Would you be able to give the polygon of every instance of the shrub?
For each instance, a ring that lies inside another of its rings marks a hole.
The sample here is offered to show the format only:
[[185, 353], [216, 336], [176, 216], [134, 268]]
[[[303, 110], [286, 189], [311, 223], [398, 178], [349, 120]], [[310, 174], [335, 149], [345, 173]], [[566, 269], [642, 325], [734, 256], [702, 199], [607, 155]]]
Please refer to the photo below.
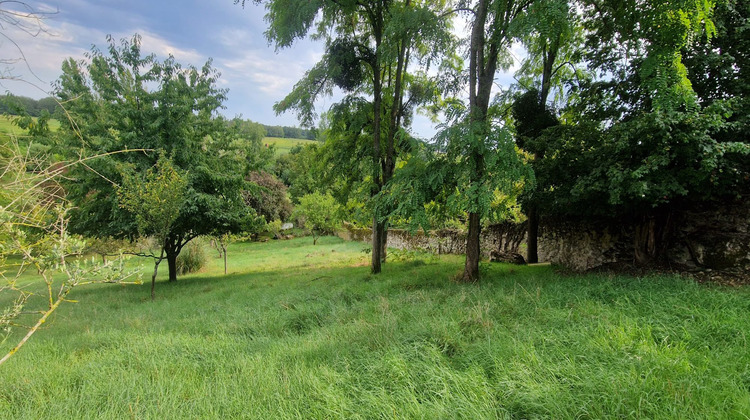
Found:
[[287, 197], [287, 187], [273, 175], [263, 171], [259, 171], [250, 173], [246, 180], [255, 185], [255, 187], [243, 192], [243, 198], [246, 204], [254, 209], [258, 215], [264, 216], [266, 221], [279, 220], [283, 221], [288, 219], [292, 213], [293, 208], [291, 203]]
[[322, 234], [333, 234], [340, 225], [338, 214], [340, 208], [333, 197], [329, 194], [324, 194], [316, 193], [306, 195], [300, 198], [300, 204], [295, 208], [295, 213], [298, 223], [303, 221], [304, 226], [311, 231], [315, 245]]
[[197, 240], [193, 240], [185, 246], [176, 259], [176, 267], [178, 275], [196, 272], [200, 270], [206, 264], [207, 258], [204, 250], [202, 241]]

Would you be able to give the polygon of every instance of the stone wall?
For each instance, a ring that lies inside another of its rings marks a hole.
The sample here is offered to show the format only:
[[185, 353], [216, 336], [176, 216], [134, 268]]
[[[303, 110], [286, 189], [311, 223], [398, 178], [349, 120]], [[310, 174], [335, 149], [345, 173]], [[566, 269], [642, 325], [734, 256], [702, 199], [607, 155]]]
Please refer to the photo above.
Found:
[[[743, 272], [750, 272], [750, 205], [742, 202], [717, 208], [696, 209], [676, 215], [670, 245], [665, 252], [669, 262], [688, 268]], [[539, 249], [540, 260], [556, 263], [578, 271], [583, 271], [610, 263], [633, 263], [634, 259], [633, 249], [635, 226], [626, 224], [620, 225], [596, 225], [580, 223], [543, 223], [540, 228]]]
[[609, 263], [620, 261], [632, 250], [632, 240], [628, 241], [631, 236], [621, 229], [609, 226], [584, 226], [574, 223], [559, 222], [540, 224], [538, 243], [538, 253], [539, 261], [551, 262], [578, 271], [582, 271]]
[[[421, 229], [413, 234], [406, 230], [398, 229], [388, 229], [388, 246], [397, 249], [406, 249], [423, 250], [439, 254], [465, 254], [466, 233], [460, 230], [446, 229], [429, 231], [426, 235]], [[489, 226], [483, 230], [480, 238], [483, 255], [488, 258], [492, 251], [501, 251], [507, 253], [517, 253], [525, 240], [525, 226], [521, 224], [506, 223]], [[372, 242], [372, 230], [368, 228], [358, 228], [345, 223], [344, 228], [337, 235], [346, 240], [364, 242]]]
[[687, 212], [682, 216], [675, 233], [676, 240], [670, 251], [670, 258], [685, 265], [719, 270], [740, 271], [747, 273], [750, 269], [750, 207], [749, 203], [724, 206], [720, 209], [699, 209]]
[[[697, 209], [680, 214], [675, 219], [673, 237], [666, 254], [669, 261], [687, 267], [746, 273], [750, 271], [750, 205], [740, 202], [717, 209]], [[540, 232], [538, 253], [540, 262], [551, 262], [578, 271], [584, 271], [610, 263], [632, 263], [635, 226], [626, 224], [616, 225], [543, 221], [540, 226]], [[406, 230], [390, 229], [388, 236], [388, 246], [400, 249], [421, 249], [440, 254], [463, 254], [465, 250], [465, 233], [455, 230], [441, 230], [411, 234]], [[520, 254], [526, 256], [525, 225], [505, 223], [490, 226], [482, 230], [481, 247], [484, 257]], [[344, 239], [367, 242], [371, 241], [371, 229], [348, 226], [340, 234]]]

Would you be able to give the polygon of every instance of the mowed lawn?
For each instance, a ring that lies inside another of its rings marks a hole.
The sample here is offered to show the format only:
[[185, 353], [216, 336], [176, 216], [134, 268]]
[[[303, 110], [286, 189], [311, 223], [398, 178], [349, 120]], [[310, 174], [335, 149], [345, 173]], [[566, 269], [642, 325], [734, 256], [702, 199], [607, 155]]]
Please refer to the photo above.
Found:
[[276, 156], [287, 154], [294, 146], [299, 145], [303, 145], [315, 143], [317, 142], [313, 140], [301, 139], [282, 138], [274, 137], [265, 137], [262, 142], [266, 145], [275, 145], [275, 150]]
[[224, 276], [221, 260], [209, 251], [210, 265], [202, 273], [186, 276], [173, 284], [158, 282], [156, 302], [149, 301], [149, 285], [133, 286], [102, 285], [75, 290], [70, 298], [79, 302], [65, 304], [22, 350], [0, 368], [0, 419], [152, 418], [255, 418], [259, 419], [364, 418], [556, 419], [645, 418], [746, 419], [750, 414], [750, 290], [698, 284], [678, 277], [627, 277], [599, 275], [563, 275], [546, 266], [522, 267], [500, 264], [482, 266], [483, 280], [476, 284], [458, 284], [452, 280], [462, 267], [461, 256], [421, 257], [386, 263], [382, 275], [370, 275], [363, 244], [325, 237], [314, 247], [310, 238], [233, 245], [230, 249], [229, 275]]

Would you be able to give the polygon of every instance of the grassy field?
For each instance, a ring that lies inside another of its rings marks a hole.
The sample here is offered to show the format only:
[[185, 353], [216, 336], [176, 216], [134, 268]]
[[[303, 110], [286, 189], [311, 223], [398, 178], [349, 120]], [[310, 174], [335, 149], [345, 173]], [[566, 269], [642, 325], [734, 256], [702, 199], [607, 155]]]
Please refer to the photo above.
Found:
[[275, 145], [276, 149], [276, 154], [277, 156], [285, 154], [290, 152], [291, 148], [299, 144], [309, 144], [315, 142], [314, 140], [300, 139], [281, 138], [275, 137], [266, 137], [263, 141], [264, 144]]
[[700, 285], [677, 277], [638, 278], [598, 275], [563, 276], [544, 266], [522, 267], [500, 264], [483, 265], [484, 281], [466, 286], [450, 280], [462, 267], [461, 256], [425, 257], [385, 264], [382, 275], [370, 276], [363, 244], [327, 237], [314, 247], [310, 238], [232, 245], [228, 275], [223, 277], [220, 259], [210, 252], [210, 266], [173, 284], [159, 282], [156, 302], [149, 302], [148, 286], [97, 286], [73, 291], [77, 303], [67, 303], [31, 341], [0, 370], [0, 418], [154, 418], [339, 418], [586, 419], [615, 418], [748, 418], [750, 414], [750, 289]]
[[[24, 130], [14, 125], [11, 121], [15, 118], [14, 116], [0, 115], [0, 134], [8, 135], [12, 134], [18, 136], [23, 136], [27, 134], [27, 130]], [[59, 121], [52, 119], [49, 123], [50, 128], [53, 132], [58, 129], [60, 125]]]

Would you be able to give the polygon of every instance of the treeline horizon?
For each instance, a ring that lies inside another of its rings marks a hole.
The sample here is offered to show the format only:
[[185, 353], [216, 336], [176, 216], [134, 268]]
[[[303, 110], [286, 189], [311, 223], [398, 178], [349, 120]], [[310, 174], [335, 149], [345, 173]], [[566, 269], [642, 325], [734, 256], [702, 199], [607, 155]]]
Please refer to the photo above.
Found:
[[[53, 97], [46, 97], [37, 100], [29, 97], [11, 94], [6, 94], [0, 101], [0, 114], [15, 115], [21, 115], [24, 113], [32, 117], [41, 117], [45, 110], [49, 115], [54, 116], [59, 106], [57, 102]], [[261, 123], [257, 123], [264, 128], [267, 137], [290, 138], [299, 139], [316, 140], [316, 130], [305, 129], [292, 126], [269, 125]], [[247, 120], [247, 121], [256, 123], [255, 121]]]

